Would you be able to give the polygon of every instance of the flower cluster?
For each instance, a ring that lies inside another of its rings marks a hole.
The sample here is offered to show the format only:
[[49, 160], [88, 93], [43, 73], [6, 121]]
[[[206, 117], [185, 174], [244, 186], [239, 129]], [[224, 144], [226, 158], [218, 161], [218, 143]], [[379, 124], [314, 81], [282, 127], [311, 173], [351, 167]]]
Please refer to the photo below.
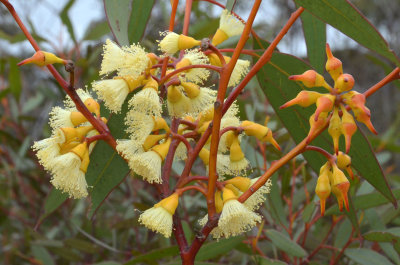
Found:
[[[99, 133], [87, 121], [84, 115], [76, 109], [74, 104], [68, 96], [64, 103], [65, 108], [58, 107], [54, 107], [50, 113], [50, 125], [53, 130], [52, 135], [48, 138], [35, 142], [32, 148], [37, 152], [36, 154], [42, 166], [51, 173], [52, 177], [51, 182], [56, 188], [68, 193], [71, 198], [82, 198], [88, 196], [87, 185], [85, 176], [89, 163], [89, 155], [96, 142], [88, 143], [86, 139]], [[77, 93], [86, 107], [98, 117], [100, 117], [100, 106], [92, 97], [89, 93], [81, 89], [77, 89]]]
[[347, 155], [341, 152], [337, 156], [337, 164], [328, 162], [321, 167], [315, 191], [321, 202], [321, 215], [324, 215], [325, 209], [326, 200], [329, 196], [332, 191], [336, 197], [338, 202], [339, 210], [342, 211], [344, 204], [348, 212], [349, 208], [347, 192], [349, 191], [350, 184], [347, 178], [341, 169], [346, 170], [353, 179], [353, 174], [351, 168], [351, 158]]
[[[91, 84], [97, 96], [112, 113], [119, 113], [127, 100], [128, 108], [125, 118], [127, 139], [118, 139], [116, 149], [127, 162], [132, 173], [140, 176], [149, 183], [163, 184], [162, 165], [166, 158], [173, 140], [178, 140], [174, 160], [187, 160], [189, 149], [212, 124], [217, 91], [208, 85], [212, 76], [210, 70], [218, 71], [232, 59], [220, 53], [214, 45], [218, 45], [233, 36], [240, 35], [245, 25], [225, 9], [221, 14], [220, 25], [211, 41], [200, 41], [188, 36], [171, 32], [162, 32], [158, 44], [162, 54], [147, 53], [139, 44], [121, 47], [109, 39], [104, 43], [100, 73], [103, 78]], [[243, 203], [238, 202], [239, 196], [248, 189], [257, 179], [244, 178], [250, 166], [241, 147], [242, 135], [252, 136], [261, 142], [268, 142], [280, 149], [270, 129], [266, 126], [249, 121], [240, 121], [238, 105], [234, 102], [221, 120], [220, 142], [218, 147], [217, 166], [219, 177], [218, 189], [215, 195], [218, 211], [221, 215], [218, 225], [213, 231], [215, 237], [227, 237], [237, 235], [250, 229], [262, 220], [256, 212], [269, 190], [272, 183], [268, 182]], [[87, 187], [85, 175], [89, 161], [89, 154], [93, 144], [86, 140], [96, 132], [83, 115], [77, 110], [69, 98], [65, 103], [66, 108], [55, 107], [50, 115], [50, 123], [55, 131], [50, 138], [35, 143], [34, 147], [41, 164], [53, 174], [52, 182], [55, 187], [67, 192], [74, 198], [87, 197]], [[172, 217], [178, 205], [178, 200], [182, 193], [180, 189], [144, 212], [138, 222], [168, 238], [172, 231]], [[249, 71], [250, 61], [239, 59], [233, 69], [228, 85], [230, 87], [236, 86]], [[87, 108], [100, 118], [100, 106], [86, 91], [78, 90], [79, 95]], [[207, 171], [210, 157], [210, 137], [199, 155]], [[167, 123], [172, 120], [180, 122], [177, 131], [172, 131]], [[162, 113], [165, 108], [169, 113]], [[179, 51], [179, 56], [173, 57]]]
[[352, 115], [347, 110], [352, 109], [355, 118], [366, 125], [371, 132], [378, 134], [370, 121], [370, 111], [365, 105], [366, 99], [364, 95], [352, 90], [355, 82], [353, 77], [349, 74], [343, 73], [342, 62], [337, 58], [333, 56], [328, 44], [327, 43], [326, 48], [327, 58], [326, 69], [331, 76], [335, 83], [333, 88], [324, 80], [323, 76], [313, 70], [309, 70], [300, 75], [294, 75], [289, 77], [290, 80], [301, 81], [307, 88], [318, 87], [324, 87], [330, 92], [323, 94], [313, 91], [302, 91], [293, 99], [281, 106], [281, 109], [297, 104], [303, 107], [307, 107], [316, 103], [316, 111], [310, 118], [310, 130], [308, 136], [309, 140], [319, 130], [325, 127], [329, 121], [328, 131], [333, 140], [334, 150], [337, 155], [339, 151], [339, 137], [343, 134], [345, 138], [346, 150], [347, 154], [351, 146], [351, 139], [353, 135], [357, 130], [357, 126]]

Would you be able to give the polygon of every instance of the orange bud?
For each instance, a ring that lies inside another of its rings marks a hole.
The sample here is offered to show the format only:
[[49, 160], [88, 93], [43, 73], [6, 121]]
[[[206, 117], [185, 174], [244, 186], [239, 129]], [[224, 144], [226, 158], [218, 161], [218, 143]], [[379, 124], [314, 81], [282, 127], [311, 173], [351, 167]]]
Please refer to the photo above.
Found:
[[230, 160], [234, 162], [240, 161], [244, 159], [245, 156], [240, 146], [240, 143], [237, 135], [232, 139], [232, 143], [230, 146]]
[[330, 86], [328, 85], [324, 79], [324, 77], [313, 70], [307, 70], [307, 71], [300, 75], [295, 75], [289, 76], [289, 80], [301, 81], [305, 86], [309, 88], [314, 87], [324, 87], [328, 89], [329, 90], [331, 90]]
[[357, 130], [357, 126], [354, 120], [352, 115], [347, 111], [345, 107], [341, 106], [342, 114], [343, 112], [342, 119], [342, 132], [345, 138], [346, 148], [346, 153], [348, 153], [350, 149], [351, 145], [351, 140], [352, 136]]
[[371, 122], [370, 117], [370, 111], [366, 106], [364, 109], [354, 108], [353, 111], [355, 116], [357, 120], [365, 124], [370, 131], [376, 135], [378, 134]]
[[342, 133], [342, 123], [338, 113], [338, 109], [336, 108], [335, 108], [332, 116], [329, 123], [328, 132], [331, 136], [333, 141], [334, 146], [334, 150], [336, 154], [338, 153], [339, 149], [339, 140]]
[[217, 54], [213, 53], [210, 53], [208, 56], [208, 58], [210, 62], [210, 64], [215, 66], [222, 67], [222, 64], [220, 59]]
[[320, 168], [320, 174], [317, 180], [317, 184], [315, 190], [315, 191], [317, 195], [320, 199], [321, 215], [324, 215], [325, 209], [326, 200], [329, 196], [331, 192], [331, 187], [329, 177], [328, 178], [329, 169], [326, 165]]
[[338, 156], [337, 157], [337, 164], [340, 169], [345, 169], [348, 173], [350, 176], [352, 180], [354, 177], [351, 167], [351, 157], [346, 154], [342, 153], [344, 152], [339, 152]]
[[268, 142], [272, 144], [276, 149], [280, 151], [281, 149], [280, 145], [277, 142], [273, 137], [272, 135], [272, 131], [270, 129], [267, 134], [263, 137], [261, 141], [266, 142]]
[[314, 116], [315, 121], [317, 121], [320, 114], [320, 113], [325, 112], [329, 112], [333, 108], [336, 97], [333, 95], [329, 94], [325, 94], [317, 99], [316, 104], [317, 108], [315, 112], [315, 118]]
[[283, 109], [292, 106], [296, 104], [300, 105], [302, 107], [307, 107], [313, 104], [317, 101], [318, 98], [322, 96], [323, 95], [317, 92], [303, 90], [293, 99], [284, 104], [285, 105], [280, 106], [280, 109]]
[[342, 63], [338, 58], [334, 57], [330, 49], [329, 44], [326, 44], [326, 52], [327, 56], [326, 69], [333, 79], [333, 80], [337, 81], [336, 80], [343, 72]]
[[348, 197], [347, 195], [350, 185], [350, 183], [343, 172], [336, 166], [338, 165], [333, 165], [332, 177], [332, 181], [331, 185], [335, 188], [335, 190], [339, 205], [339, 208], [342, 212], [342, 207], [341, 203], [345, 205], [347, 211], [349, 211]]
[[335, 83], [335, 87], [340, 93], [343, 92], [351, 90], [353, 87], [355, 82], [353, 76], [349, 74], [341, 74], [337, 79]]
[[319, 116], [318, 120], [315, 120], [315, 114], [312, 115], [309, 120], [310, 126], [310, 130], [307, 137], [307, 143], [311, 142], [310, 141], [310, 138], [315, 135], [316, 132], [321, 129], [326, 125], [327, 121], [327, 114], [328, 113], [324, 112]]
[[33, 63], [39, 66], [45, 66], [51, 64], [60, 63], [65, 65], [66, 63], [67, 65], [67, 61], [62, 59], [51, 53], [42, 51], [37, 51], [33, 56], [22, 61], [17, 64], [19, 66], [25, 65], [26, 64]]
[[353, 109], [356, 108], [364, 109], [366, 108], [365, 105], [366, 99], [364, 95], [355, 91], [351, 91], [347, 93], [343, 95], [342, 94], [343, 101]]
[[246, 120], [241, 123], [241, 127], [243, 127], [244, 132], [249, 136], [254, 136], [259, 140], [263, 142], [268, 142], [272, 144], [276, 149], [281, 150], [279, 145], [273, 137], [272, 132], [268, 127]]

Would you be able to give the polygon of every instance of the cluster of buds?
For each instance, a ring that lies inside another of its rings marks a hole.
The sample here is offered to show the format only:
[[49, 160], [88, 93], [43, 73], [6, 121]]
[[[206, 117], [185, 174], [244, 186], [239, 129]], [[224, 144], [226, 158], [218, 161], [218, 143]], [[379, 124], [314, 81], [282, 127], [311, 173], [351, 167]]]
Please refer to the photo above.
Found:
[[302, 90], [295, 98], [280, 107], [282, 109], [296, 104], [305, 107], [316, 104], [316, 111], [310, 118], [310, 130], [308, 136], [309, 140], [315, 136], [317, 132], [324, 128], [329, 121], [328, 131], [333, 140], [334, 150], [337, 155], [339, 151], [339, 139], [342, 134], [345, 136], [346, 153], [349, 152], [351, 145], [351, 139], [353, 135], [357, 130], [357, 126], [352, 115], [347, 111], [351, 109], [356, 119], [366, 125], [371, 132], [378, 134], [370, 121], [370, 111], [365, 105], [366, 99], [364, 95], [352, 90], [355, 82], [353, 77], [349, 74], [343, 73], [342, 62], [337, 58], [333, 56], [328, 44], [327, 43], [326, 48], [327, 58], [326, 69], [334, 81], [333, 89], [324, 79], [324, 77], [313, 70], [309, 70], [300, 75], [294, 75], [289, 77], [289, 79], [302, 82], [307, 88], [318, 87], [325, 87], [329, 92], [324, 94], [313, 91]]
[[350, 183], [345, 175], [342, 170], [346, 170], [352, 179], [353, 177], [353, 173], [351, 169], [351, 158], [347, 155], [341, 152], [337, 156], [337, 164], [328, 162], [321, 167], [315, 191], [317, 195], [320, 199], [321, 215], [324, 215], [325, 209], [326, 201], [330, 194], [333, 193], [337, 199], [340, 212], [343, 211], [343, 204], [348, 212], [349, 209], [348, 196], [347, 194], [350, 186]]
[[[137, 174], [150, 183], [162, 184], [162, 165], [169, 151], [173, 139], [180, 139], [173, 159], [178, 160], [186, 160], [192, 143], [199, 139], [212, 123], [217, 91], [203, 85], [211, 77], [210, 70], [220, 69], [232, 58], [222, 55], [214, 45], [218, 45], [233, 36], [240, 35], [245, 26], [228, 11], [223, 10], [219, 27], [211, 41], [200, 41], [188, 36], [171, 32], [162, 32], [159, 47], [163, 54], [148, 53], [138, 44], [122, 47], [108, 39], [104, 45], [100, 74], [103, 78], [92, 83], [92, 88], [107, 109], [114, 113], [119, 113], [126, 100], [128, 105], [125, 122], [128, 139], [118, 139], [116, 149], [126, 160], [133, 174]], [[266, 126], [249, 121], [240, 122], [238, 105], [234, 102], [221, 120], [220, 140], [217, 157], [218, 189], [215, 194], [216, 206], [221, 215], [218, 225], [213, 231], [215, 237], [227, 237], [237, 235], [250, 229], [261, 221], [261, 217], [254, 212], [265, 199], [264, 195], [269, 192], [271, 183], [267, 182], [243, 204], [236, 199], [257, 180], [245, 177], [250, 166], [241, 147], [242, 134], [255, 137], [258, 141], [267, 142], [280, 149], [272, 134], [271, 130]], [[76, 198], [87, 196], [87, 186], [84, 174], [89, 163], [89, 154], [94, 142], [88, 141], [88, 137], [97, 133], [77, 109], [69, 98], [65, 103], [67, 108], [55, 107], [50, 114], [50, 125], [56, 130], [50, 138], [35, 143], [34, 148], [40, 161], [46, 169], [53, 173], [52, 183], [58, 188], [69, 193], [71, 197]], [[182, 187], [140, 215], [139, 222], [154, 231], [169, 237], [172, 231], [172, 217], [178, 205], [179, 198], [186, 187]], [[236, 86], [249, 71], [250, 61], [239, 59], [233, 69], [228, 86]], [[88, 109], [100, 119], [100, 106], [86, 91], [78, 90], [79, 95]], [[22, 63], [36, 62], [41, 66], [53, 63], [65, 63], [65, 61], [43, 52]], [[198, 156], [208, 172], [210, 137]], [[173, 132], [167, 122], [173, 120], [180, 122], [178, 130]], [[173, 57], [179, 50], [180, 56]], [[163, 109], [168, 109], [168, 113], [163, 113]]]

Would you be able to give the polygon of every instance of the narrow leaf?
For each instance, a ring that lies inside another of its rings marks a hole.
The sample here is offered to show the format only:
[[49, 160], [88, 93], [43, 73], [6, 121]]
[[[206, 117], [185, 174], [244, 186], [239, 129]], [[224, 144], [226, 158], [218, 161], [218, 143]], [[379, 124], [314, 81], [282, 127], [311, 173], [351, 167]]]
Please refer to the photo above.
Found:
[[378, 53], [398, 65], [400, 65], [399, 60], [389, 47], [387, 43], [380, 34], [360, 12], [360, 11], [347, 0], [323, 0], [319, 1], [309, 0], [295, 0], [296, 4], [303, 7], [315, 16], [336, 28], [348, 36], [367, 48]]
[[304, 257], [308, 254], [307, 253], [302, 247], [295, 242], [293, 241], [285, 235], [278, 231], [269, 229], [270, 230], [266, 230], [266, 234], [271, 240], [272, 244], [273, 244], [278, 248], [288, 254], [293, 256], [300, 257]]
[[[92, 218], [98, 208], [115, 187], [121, 183], [127, 175], [129, 171], [129, 168], [126, 162], [121, 158], [117, 152], [113, 150], [110, 146], [103, 141], [99, 141], [96, 145], [90, 157], [90, 162], [86, 176], [87, 183], [91, 188], [89, 191], [91, 198], [91, 206], [88, 213], [88, 217]], [[120, 139], [127, 138], [124, 129], [125, 127], [124, 122], [124, 118], [128, 109], [128, 98], [122, 108], [122, 113], [116, 115], [112, 115], [107, 124], [111, 132], [115, 139]], [[106, 111], [105, 107], [103, 105], [101, 110]], [[101, 115], [106, 117], [109, 115], [103, 114]]]
[[365, 265], [377, 264], [382, 265], [393, 265], [386, 257], [372, 250], [364, 248], [360, 248], [356, 249], [346, 249], [345, 251], [345, 255], [358, 264]]
[[301, 16], [302, 23], [303, 27], [303, 30], [307, 48], [307, 53], [310, 63], [314, 68], [318, 72], [322, 73], [324, 70], [326, 54], [325, 55], [326, 33], [326, 27], [325, 23], [319, 20], [310, 13], [308, 11], [304, 11]]
[[45, 201], [44, 208], [44, 212], [40, 217], [38, 223], [38, 225], [47, 217], [62, 205], [68, 198], [68, 194], [66, 193], [61, 193], [63, 192], [57, 189], [53, 188], [52, 188], [50, 192]]
[[128, 28], [128, 34], [130, 43], [137, 42], [141, 39], [145, 31], [146, 26], [152, 10], [155, 0], [144, 0], [146, 1], [140, 0], [140, 1], [136, 0], [132, 2], [132, 9], [129, 21]]
[[235, 237], [227, 239], [221, 240], [217, 242], [213, 242], [203, 245], [196, 256], [195, 260], [197, 261], [201, 261], [211, 259], [221, 255], [226, 255], [233, 249], [242, 242], [244, 238], [242, 237]]
[[175, 256], [179, 254], [178, 250], [179, 252], [178, 246], [173, 246], [169, 247], [153, 250], [145, 254], [136, 257], [125, 263], [125, 265], [130, 265], [140, 263], [141, 265], [143, 261], [151, 261], [155, 260], [159, 261], [161, 259], [166, 257]]
[[129, 45], [128, 30], [128, 26], [131, 10], [132, 0], [104, 0], [104, 5], [107, 18], [109, 25], [114, 36], [117, 42], [121, 45]]
[[75, 0], [69, 0], [60, 13], [60, 17], [63, 23], [67, 28], [68, 32], [74, 43], [77, 43], [75, 36], [74, 29], [68, 14], [68, 12], [71, 8], [75, 2]]
[[22, 88], [22, 86], [20, 72], [17, 66], [18, 61], [17, 58], [15, 58], [11, 57], [9, 60], [9, 75], [8, 77], [10, 90], [11, 92], [17, 100], [18, 102], [19, 100]]

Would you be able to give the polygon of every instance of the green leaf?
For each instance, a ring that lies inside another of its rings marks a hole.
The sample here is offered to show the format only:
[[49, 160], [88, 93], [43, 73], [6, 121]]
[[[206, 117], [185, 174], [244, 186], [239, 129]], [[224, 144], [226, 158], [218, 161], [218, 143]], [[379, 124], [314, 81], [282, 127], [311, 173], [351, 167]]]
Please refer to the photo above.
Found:
[[311, 0], [295, 0], [296, 4], [303, 7], [308, 11], [318, 18], [336, 28], [365, 47], [387, 58], [399, 66], [399, 60], [391, 50], [386, 42], [381, 35], [359, 11], [347, 0], [323, 0], [319, 1]]
[[[103, 141], [99, 141], [94, 148], [92, 153], [90, 156], [90, 162], [86, 176], [88, 186], [92, 187], [89, 192], [91, 199], [91, 206], [88, 213], [88, 217], [92, 218], [95, 213], [102, 203], [113, 189], [121, 183], [125, 178], [129, 171], [129, 168], [126, 162], [120, 157], [118, 153], [111, 148], [108, 144]], [[128, 109], [129, 96], [122, 108], [122, 113], [116, 115], [112, 115], [107, 124], [111, 132], [115, 139], [121, 139], [126, 138], [126, 134], [124, 131], [125, 126], [124, 123], [124, 118]], [[107, 114], [102, 114], [103, 117], [107, 117]], [[107, 111], [103, 105], [102, 110]]]
[[287, 263], [277, 260], [270, 259], [265, 257], [257, 257], [258, 261], [257, 259], [257, 264], [262, 265], [287, 265]]
[[[315, 107], [304, 108], [297, 106], [290, 107], [282, 110], [278, 108], [288, 101], [296, 97], [299, 92], [306, 88], [299, 82], [294, 82], [287, 79], [291, 75], [302, 73], [311, 68], [306, 63], [295, 57], [285, 54], [275, 52], [272, 56], [271, 61], [262, 68], [257, 74], [257, 78], [270, 103], [281, 121], [297, 144], [307, 136], [309, 128], [309, 117], [315, 112]], [[352, 137], [352, 145], [349, 154], [352, 158], [352, 164], [353, 168], [390, 201], [395, 205], [397, 204], [380, 166], [377, 161], [369, 142], [359, 129]], [[319, 173], [319, 168], [326, 162], [326, 158], [320, 154], [315, 152], [307, 152], [302, 153], [315, 172]], [[329, 151], [332, 150], [332, 140], [326, 131], [319, 136], [310, 143]], [[255, 42], [254, 48], [259, 49], [258, 43]], [[268, 45], [264, 42], [264, 47]]]
[[60, 13], [60, 17], [63, 23], [67, 28], [68, 32], [74, 43], [77, 43], [75, 36], [74, 29], [68, 14], [68, 12], [71, 8], [75, 2], [75, 0], [69, 0]]
[[46, 218], [63, 204], [68, 198], [68, 194], [54, 188], [52, 188], [47, 197], [45, 201], [44, 208], [44, 212], [40, 217], [38, 223], [39, 224]]
[[346, 249], [345, 251], [345, 255], [358, 264], [365, 265], [377, 264], [382, 265], [393, 265], [386, 257], [372, 250], [364, 248], [359, 248], [355, 249]]
[[119, 265], [122, 264], [114, 261], [102, 261], [102, 262], [91, 264], [94, 265]]
[[221, 255], [226, 255], [233, 249], [243, 241], [244, 239], [243, 237], [239, 236], [240, 237], [235, 237], [221, 240], [217, 242], [213, 242], [206, 244], [203, 245], [196, 256], [195, 260], [197, 261], [201, 261], [211, 259]]
[[266, 229], [266, 234], [271, 240], [272, 244], [276, 246], [279, 249], [290, 255], [298, 257], [304, 257], [308, 254], [307, 253], [302, 247], [282, 233], [275, 230], [268, 229], [267, 231]]
[[168, 247], [154, 250], [142, 255], [136, 257], [125, 263], [125, 265], [129, 265], [136, 264], [140, 262], [147, 261], [159, 260], [166, 257], [175, 256], [179, 254], [179, 251], [178, 246], [170, 246], [172, 247]]
[[314, 68], [318, 72], [322, 73], [324, 70], [326, 54], [325, 55], [326, 33], [326, 24], [316, 18], [311, 14], [307, 11], [304, 11], [301, 15], [303, 30], [307, 48], [307, 53], [310, 63]]
[[364, 239], [371, 241], [382, 242], [387, 242], [400, 241], [400, 228], [391, 228], [393, 229], [388, 229], [384, 231], [370, 231], [363, 235]]
[[36, 260], [38, 260], [42, 262], [42, 264], [55, 265], [55, 263], [52, 257], [48, 251], [48, 250], [41, 246], [33, 245], [31, 247], [33, 255], [34, 256]]
[[17, 65], [18, 61], [18, 59], [13, 57], [9, 59], [9, 75], [8, 77], [10, 90], [11, 92], [17, 100], [18, 102], [20, 97], [22, 86], [20, 72]]
[[91, 26], [90, 26], [85, 34], [84, 40], [97, 40], [108, 33], [109, 33], [110, 29], [107, 22], [106, 21], [103, 21], [92, 24]]
[[[359, 210], [362, 210], [379, 206], [388, 203], [387, 199], [380, 193], [376, 192], [372, 193], [358, 196], [354, 198], [353, 199], [354, 207]], [[340, 214], [340, 212], [337, 205], [335, 205], [331, 207], [325, 212], [325, 215], [332, 215], [332, 214], [336, 215]], [[395, 189], [397, 190], [393, 190], [394, 198], [395, 196], [396, 200], [400, 199], [400, 189]]]
[[136, 42], [139, 41], [143, 34], [155, 0], [104, 0], [104, 4], [108, 22], [112, 32], [117, 42], [121, 45], [128, 45], [132, 42]]
[[136, 0], [132, 2], [132, 9], [129, 21], [128, 28], [128, 34], [130, 43], [137, 42], [141, 39], [145, 31], [146, 26], [152, 10], [155, 0]]

